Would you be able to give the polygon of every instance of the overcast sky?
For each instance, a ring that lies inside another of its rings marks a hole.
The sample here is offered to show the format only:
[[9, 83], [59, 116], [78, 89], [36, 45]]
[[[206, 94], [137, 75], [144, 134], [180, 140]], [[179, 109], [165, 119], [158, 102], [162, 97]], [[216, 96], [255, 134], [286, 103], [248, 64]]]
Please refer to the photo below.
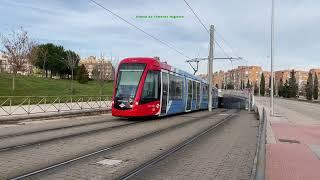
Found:
[[[134, 57], [149, 57], [158, 56], [163, 60], [176, 67], [192, 72], [191, 68], [184, 62], [186, 58], [135, 29], [109, 13], [87, 0], [0, 0], [0, 33], [6, 34], [11, 30], [17, 29], [21, 26], [31, 34], [32, 38], [41, 43], [51, 42], [79, 52], [82, 58], [91, 55], [98, 55], [102, 52], [105, 56]], [[270, 70], [270, 24], [271, 0], [187, 0], [208, 28], [210, 24], [215, 25], [217, 31], [227, 43], [222, 40], [220, 35], [216, 35], [217, 40], [229, 55], [243, 57], [248, 61], [238, 61], [233, 63], [233, 67], [240, 65], [260, 65], [265, 70]], [[151, 34], [168, 43], [189, 57], [208, 57], [208, 50], [209, 36], [186, 5], [183, 0], [96, 0], [106, 7]], [[320, 58], [317, 53], [320, 49], [320, 1], [312, 0], [276, 0], [275, 11], [276, 22], [275, 49], [275, 70], [293, 68], [305, 70], [320, 67]], [[229, 61], [214, 61], [214, 71], [231, 69], [232, 65]], [[184, 18], [175, 19], [167, 18], [162, 19], [156, 18], [136, 18], [136, 16], [155, 16], [153, 15], [168, 16], [172, 15], [179, 16], [184, 16]], [[225, 57], [218, 47], [215, 50], [215, 57]], [[200, 72], [206, 72], [206, 63], [201, 63]]]

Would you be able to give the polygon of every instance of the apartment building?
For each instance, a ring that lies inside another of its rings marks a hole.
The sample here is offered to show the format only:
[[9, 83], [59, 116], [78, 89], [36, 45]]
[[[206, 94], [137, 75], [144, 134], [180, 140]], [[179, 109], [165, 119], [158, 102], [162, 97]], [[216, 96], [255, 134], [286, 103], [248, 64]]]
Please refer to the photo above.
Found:
[[[295, 76], [298, 86], [300, 94], [301, 93], [305, 92], [304, 91], [305, 86], [308, 78], [308, 71], [295, 70]], [[281, 78], [284, 84], [287, 80], [289, 82], [290, 75], [292, 70], [282, 70], [280, 71], [276, 71], [275, 74], [276, 87], [278, 87], [280, 84]]]
[[2, 53], [0, 53], [0, 73], [7, 72], [9, 73], [11, 70], [11, 68], [9, 67], [11, 67], [8, 62], [8, 60], [4, 54]]
[[239, 66], [235, 69], [230, 70], [224, 74], [225, 85], [226, 84], [230, 83], [233, 84], [235, 89], [240, 89], [241, 87], [241, 82], [242, 82], [246, 85], [248, 81], [248, 79], [251, 86], [252, 86], [257, 83], [258, 85], [259, 83], [260, 77], [262, 72], [262, 68], [259, 66]]
[[222, 88], [222, 87], [224, 80], [224, 71], [220, 71], [222, 70], [219, 71], [214, 73], [213, 76], [213, 85], [216, 86], [217, 84], [218, 88]]
[[79, 64], [81, 65], [83, 64], [86, 68], [87, 69], [89, 78], [93, 78], [93, 73], [94, 69], [98, 64], [99, 63], [103, 63], [100, 65], [102, 65], [107, 77], [110, 77], [110, 80], [113, 80], [114, 78], [115, 69], [114, 68], [111, 62], [105, 59], [100, 60], [95, 56], [90, 56], [86, 58], [80, 60]]
[[[252, 87], [256, 84], [260, 87], [261, 77], [262, 72], [265, 78], [265, 89], [267, 90], [269, 87], [269, 80], [271, 76], [271, 72], [267, 71], [263, 71], [260, 66], [238, 66], [237, 68], [226, 71], [227, 72], [221, 71], [215, 72], [213, 75], [213, 86], [217, 84], [220, 89], [223, 83], [225, 87], [229, 83], [233, 84], [235, 89], [241, 89], [241, 82], [244, 82], [245, 87], [246, 86], [248, 79]], [[308, 71], [295, 70], [295, 75], [299, 90], [300, 93], [303, 93], [308, 77]], [[278, 87], [280, 83], [281, 78], [283, 82], [289, 81], [291, 70], [281, 70], [273, 72], [275, 76], [274, 80], [275, 80], [274, 84], [277, 92]], [[320, 69], [310, 69], [310, 72], [314, 75], [316, 73], [318, 77], [320, 84]], [[204, 79], [207, 79], [207, 74], [202, 74], [198, 76]]]
[[320, 68], [316, 69], [311, 69], [310, 68], [309, 73], [310, 71], [314, 79], [315, 74], [317, 74], [317, 75], [319, 83], [320, 81]]

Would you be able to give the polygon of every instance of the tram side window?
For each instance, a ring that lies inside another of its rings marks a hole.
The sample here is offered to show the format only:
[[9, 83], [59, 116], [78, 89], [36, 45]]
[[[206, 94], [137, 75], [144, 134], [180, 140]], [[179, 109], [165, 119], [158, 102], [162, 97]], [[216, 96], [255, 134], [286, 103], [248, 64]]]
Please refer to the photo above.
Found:
[[196, 88], [197, 90], [196, 86], [196, 83], [197, 82], [193, 81], [193, 100], [196, 101], [197, 100], [196, 93]]
[[170, 83], [169, 94], [169, 99], [174, 100], [181, 100], [182, 98], [183, 83], [183, 79], [181, 77], [170, 74], [169, 79]]
[[160, 89], [159, 76], [159, 72], [157, 71], [149, 71], [146, 78], [144, 83], [142, 95], [141, 99], [141, 103], [147, 103], [152, 101], [159, 100], [160, 94]]
[[201, 87], [203, 87], [203, 98], [204, 100], [208, 100], [208, 85], [205, 84]]
[[197, 89], [196, 87], [197, 93], [197, 99], [199, 103], [200, 95], [200, 83], [199, 82], [195, 83], [197, 84]]

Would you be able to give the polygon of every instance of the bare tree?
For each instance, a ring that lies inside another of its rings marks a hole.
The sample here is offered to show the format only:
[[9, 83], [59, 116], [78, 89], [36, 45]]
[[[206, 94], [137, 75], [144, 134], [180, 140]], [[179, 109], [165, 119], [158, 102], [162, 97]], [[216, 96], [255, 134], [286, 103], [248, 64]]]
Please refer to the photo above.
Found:
[[35, 43], [29, 38], [28, 34], [29, 33], [22, 28], [21, 29], [17, 31], [12, 31], [11, 34], [6, 35], [8, 36], [2, 35], [1, 34], [1, 39], [4, 49], [0, 51], [2, 51], [8, 59], [8, 62], [11, 68], [12, 78], [12, 89], [14, 92], [15, 88], [15, 77], [18, 71], [24, 71], [26, 68], [26, 64], [28, 63], [31, 53], [31, 51], [35, 45]]
[[[111, 61], [113, 68], [113, 72], [114, 74], [117, 68], [118, 68], [119, 62], [119, 55], [118, 57], [111, 60]], [[113, 76], [112, 78], [114, 78]]]
[[29, 65], [30, 75], [32, 72], [32, 67], [33, 67], [32, 65], [34, 60], [38, 57], [39, 45], [33, 42], [31, 46], [31, 49], [27, 59], [28, 59], [29, 64], [30, 66]]
[[112, 73], [109, 72], [110, 68], [105, 60], [103, 55], [101, 54], [99, 59], [93, 70], [92, 75], [93, 73], [93, 77], [96, 81], [100, 88], [99, 91], [100, 96], [102, 93], [103, 86], [107, 83], [112, 79]]
[[5, 63], [1, 60], [2, 58], [6, 58], [5, 55], [3, 55], [0, 53], [0, 73], [5, 72], [6, 67], [6, 63]]
[[75, 69], [77, 65], [80, 60], [80, 57], [74, 52], [70, 50], [69, 50], [67, 51], [66, 52], [66, 59], [64, 59], [65, 64], [66, 64], [71, 72], [71, 81], [70, 88], [72, 93], [74, 92], [73, 89], [73, 85], [74, 73], [74, 69]]

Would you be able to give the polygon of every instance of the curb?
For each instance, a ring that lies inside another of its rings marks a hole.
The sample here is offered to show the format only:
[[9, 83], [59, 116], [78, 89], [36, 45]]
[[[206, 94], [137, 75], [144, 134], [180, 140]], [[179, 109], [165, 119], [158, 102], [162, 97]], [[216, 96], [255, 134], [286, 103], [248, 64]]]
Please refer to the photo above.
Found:
[[256, 112], [259, 122], [259, 125], [256, 151], [252, 169], [250, 177], [250, 180], [264, 180], [265, 178], [265, 166], [266, 160], [265, 162], [266, 146], [265, 148], [266, 140], [266, 123], [265, 110], [263, 107], [262, 114], [259, 113], [259, 109], [255, 104], [254, 109], [255, 113]]
[[101, 114], [105, 114], [110, 113], [111, 109], [96, 109], [92, 110], [85, 110], [75, 111], [63, 112], [47, 114], [27, 115], [22, 115], [20, 116], [18, 115], [14, 117], [3, 117], [5, 118], [0, 117], [0, 124], [12, 124], [17, 123], [24, 120], [31, 120], [31, 121], [35, 120], [46, 119], [46, 120], [60, 118], [72, 117], [81, 116], [89, 116]]

